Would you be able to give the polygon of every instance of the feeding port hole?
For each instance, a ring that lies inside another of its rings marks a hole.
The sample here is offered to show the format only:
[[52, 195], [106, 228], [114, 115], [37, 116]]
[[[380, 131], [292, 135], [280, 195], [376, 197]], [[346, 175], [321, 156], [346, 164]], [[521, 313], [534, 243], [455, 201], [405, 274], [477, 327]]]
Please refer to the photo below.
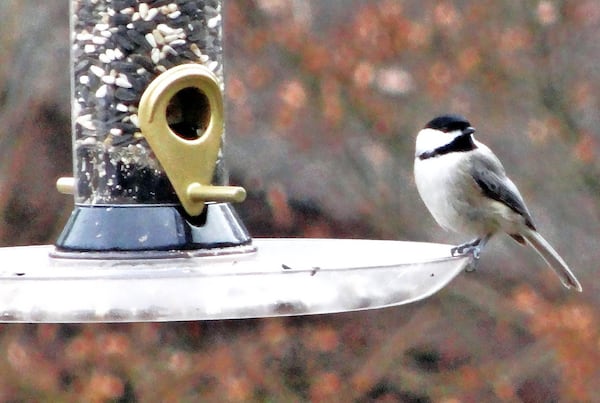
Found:
[[170, 128], [176, 135], [186, 140], [195, 140], [201, 137], [209, 125], [211, 114], [209, 99], [202, 91], [194, 87], [187, 87], [177, 92], [171, 99], [167, 107], [167, 121]]

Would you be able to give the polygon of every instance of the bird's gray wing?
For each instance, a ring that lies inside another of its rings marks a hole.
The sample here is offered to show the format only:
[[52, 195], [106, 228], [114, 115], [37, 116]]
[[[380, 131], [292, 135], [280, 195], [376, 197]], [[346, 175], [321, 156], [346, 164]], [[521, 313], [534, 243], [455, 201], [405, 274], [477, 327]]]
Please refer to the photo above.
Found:
[[487, 158], [474, 158], [472, 161], [471, 175], [485, 196], [502, 203], [525, 218], [526, 225], [532, 229], [535, 229], [532, 218], [517, 188], [514, 184], [506, 175], [504, 169], [499, 160]]

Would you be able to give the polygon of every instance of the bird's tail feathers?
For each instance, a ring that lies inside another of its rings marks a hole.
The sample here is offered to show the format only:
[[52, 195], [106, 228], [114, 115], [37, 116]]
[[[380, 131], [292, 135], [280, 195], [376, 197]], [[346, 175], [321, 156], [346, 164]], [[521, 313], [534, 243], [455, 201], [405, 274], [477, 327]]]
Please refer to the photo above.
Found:
[[528, 230], [527, 233], [522, 234], [528, 242], [538, 253], [555, 272], [559, 277], [561, 281], [566, 288], [573, 288], [579, 292], [583, 291], [581, 285], [566, 263], [562, 258], [546, 240], [535, 230]]

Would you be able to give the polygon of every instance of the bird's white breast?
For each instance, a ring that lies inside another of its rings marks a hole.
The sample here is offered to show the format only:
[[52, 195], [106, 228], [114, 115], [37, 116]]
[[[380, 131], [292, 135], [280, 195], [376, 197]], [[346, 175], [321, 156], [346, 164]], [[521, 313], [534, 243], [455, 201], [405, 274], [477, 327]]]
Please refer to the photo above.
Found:
[[421, 160], [417, 157], [415, 160], [414, 172], [416, 185], [419, 193], [423, 201], [439, 225], [448, 230], [461, 231], [461, 223], [464, 219], [460, 217], [461, 206], [456, 205], [461, 203], [461, 198], [460, 192], [464, 185], [464, 157], [462, 153], [451, 153], [440, 157], [435, 157]]

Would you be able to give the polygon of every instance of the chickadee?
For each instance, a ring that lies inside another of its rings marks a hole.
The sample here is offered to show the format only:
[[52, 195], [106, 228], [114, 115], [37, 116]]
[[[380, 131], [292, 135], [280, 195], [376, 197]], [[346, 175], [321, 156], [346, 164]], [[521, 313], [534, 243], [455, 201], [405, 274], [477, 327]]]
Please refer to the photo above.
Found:
[[498, 232], [505, 232], [518, 242], [532, 246], [556, 273], [565, 287], [582, 292], [582, 287], [565, 262], [546, 240], [537, 232], [529, 212], [516, 186], [506, 175], [504, 168], [499, 160], [488, 147], [473, 138], [475, 130], [464, 117], [456, 115], [443, 115], [432, 120], [417, 134], [414, 170], [415, 180], [420, 196], [436, 221], [444, 229], [475, 236], [474, 240], [457, 246], [451, 249], [451, 254], [471, 254], [475, 260], [479, 259], [481, 251], [490, 238]]

